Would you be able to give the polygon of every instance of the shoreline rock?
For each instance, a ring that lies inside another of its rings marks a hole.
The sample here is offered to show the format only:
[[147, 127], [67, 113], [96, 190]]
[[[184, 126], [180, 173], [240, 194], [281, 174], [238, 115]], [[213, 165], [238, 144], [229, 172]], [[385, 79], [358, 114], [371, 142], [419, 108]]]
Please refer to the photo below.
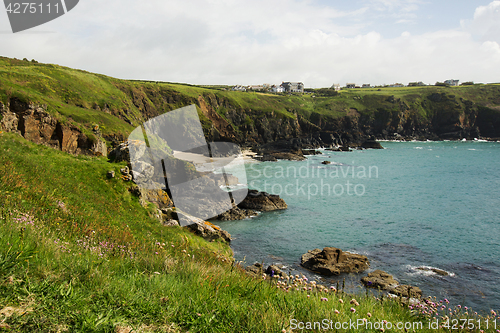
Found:
[[301, 266], [319, 274], [326, 275], [326, 276], [339, 275], [342, 273], [359, 273], [369, 268], [369, 262], [367, 257], [362, 255], [345, 252], [340, 249], [332, 247], [326, 247], [322, 250], [318, 249], [311, 250], [309, 251], [301, 257]]
[[386, 272], [381, 270], [376, 270], [361, 279], [361, 282], [368, 288], [372, 288], [386, 291], [392, 294], [399, 296], [409, 298], [407, 297], [422, 298], [422, 292], [420, 288], [414, 286], [408, 285], [401, 285], [398, 281], [393, 278], [393, 276]]
[[255, 211], [270, 211], [287, 209], [288, 207], [284, 200], [277, 195], [273, 195], [266, 192], [260, 192], [256, 190], [249, 190], [246, 198], [240, 203], [237, 206], [242, 209], [247, 209]]

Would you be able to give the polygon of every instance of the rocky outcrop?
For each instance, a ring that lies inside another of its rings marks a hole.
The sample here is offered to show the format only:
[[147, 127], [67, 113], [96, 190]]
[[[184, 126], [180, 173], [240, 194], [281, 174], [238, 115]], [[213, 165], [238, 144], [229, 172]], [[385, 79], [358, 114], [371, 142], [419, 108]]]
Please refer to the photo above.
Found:
[[370, 139], [365, 141], [360, 145], [361, 148], [368, 149], [383, 149], [382, 145], [377, 141], [374, 139]]
[[366, 287], [374, 288], [375, 289], [386, 290], [390, 288], [396, 287], [400, 283], [392, 277], [393, 276], [381, 270], [375, 270], [367, 275], [367, 276], [362, 278], [361, 281]]
[[284, 200], [277, 195], [273, 195], [266, 192], [260, 192], [256, 190], [249, 190], [246, 198], [242, 202], [238, 204], [238, 207], [244, 209], [248, 209], [256, 211], [270, 211], [287, 209], [287, 205]]
[[448, 276], [449, 274], [449, 273], [443, 270], [437, 268], [427, 267], [418, 267], [417, 270], [426, 271], [430, 271], [438, 275], [443, 276]]
[[400, 285], [398, 281], [393, 278], [393, 276], [384, 271], [380, 270], [376, 270], [366, 275], [368, 276], [362, 278], [361, 281], [365, 286], [369, 288], [373, 288], [381, 290], [385, 290], [392, 294], [404, 297], [408, 297], [419, 298], [422, 296], [422, 292], [420, 288], [414, 286], [406, 285]]
[[249, 218], [253, 216], [256, 216], [257, 214], [256, 212], [250, 209], [242, 209], [236, 206], [231, 209], [221, 214], [214, 218], [215, 220], [228, 221], [237, 220], [241, 220]]
[[280, 277], [286, 278], [289, 276], [281, 270], [277, 265], [269, 265], [265, 270], [262, 264], [257, 262], [252, 265], [246, 267], [245, 270], [248, 274], [254, 277], [262, 277], [264, 274], [271, 277], [275, 277], [279, 276]]
[[107, 148], [105, 143], [99, 135], [95, 135], [91, 138], [84, 134], [80, 129], [73, 125], [61, 122], [48, 113], [46, 105], [37, 105], [33, 103], [26, 103], [15, 98], [11, 98], [8, 105], [0, 105], [0, 129], [9, 132], [18, 133], [28, 140], [38, 144], [44, 144], [69, 153], [74, 154], [88, 153], [107, 156]]
[[309, 251], [301, 257], [301, 266], [319, 274], [330, 276], [334, 275], [338, 275], [342, 273], [359, 273], [369, 268], [369, 262], [367, 257], [362, 255], [345, 252], [340, 249], [332, 247], [326, 247], [322, 250], [318, 249], [311, 250]]

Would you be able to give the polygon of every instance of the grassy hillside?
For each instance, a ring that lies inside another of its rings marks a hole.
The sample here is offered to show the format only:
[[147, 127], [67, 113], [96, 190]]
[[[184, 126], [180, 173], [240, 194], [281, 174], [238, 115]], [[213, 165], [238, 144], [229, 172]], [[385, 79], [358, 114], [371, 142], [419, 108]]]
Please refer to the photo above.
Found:
[[480, 320], [486, 319], [455, 308], [451, 314], [434, 298], [418, 309], [399, 299], [376, 298], [364, 292], [354, 296], [332, 289], [321, 289], [299, 277], [290, 279], [250, 278], [238, 265], [233, 265], [232, 252], [226, 243], [208, 242], [181, 227], [164, 227], [151, 216], [152, 210], [144, 209], [128, 190], [130, 183], [117, 178], [107, 179], [107, 170], [117, 170], [123, 165], [109, 163], [103, 158], [70, 155], [51, 148], [34, 144], [15, 134], [0, 132], [0, 267], [0, 330], [15, 332], [289, 332], [309, 322], [334, 323], [355, 322], [360, 325], [338, 331], [357, 332], [365, 328], [365, 320], [378, 325], [384, 320], [395, 324], [399, 322], [427, 327], [429, 320], [435, 316], [442, 318]]

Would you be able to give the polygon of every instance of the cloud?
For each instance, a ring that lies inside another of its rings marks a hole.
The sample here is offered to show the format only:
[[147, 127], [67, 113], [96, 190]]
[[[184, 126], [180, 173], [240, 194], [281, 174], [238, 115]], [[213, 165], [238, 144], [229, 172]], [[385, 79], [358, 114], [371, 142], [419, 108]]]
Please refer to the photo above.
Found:
[[462, 26], [465, 30], [469, 31], [478, 39], [484, 41], [493, 41], [500, 42], [500, 1], [497, 0], [492, 2], [486, 6], [481, 6], [476, 9], [472, 20], [464, 20], [461, 22]]
[[[467, 81], [495, 81], [500, 77], [500, 66], [498, 36], [489, 37], [498, 26], [496, 12], [499, 1], [477, 9], [472, 20], [456, 28], [422, 34], [405, 32], [392, 38], [385, 37], [375, 26], [363, 21], [377, 6], [391, 15], [413, 14], [421, 1], [371, 0], [368, 5], [350, 10], [340, 10], [309, 1], [289, 0], [264, 1], [210, 0], [159, 1], [140, 2], [129, 0], [86, 0], [68, 14], [40, 28], [57, 32], [49, 34], [3, 34], [0, 53], [6, 56], [34, 59], [44, 62], [56, 63], [122, 78], [157, 80], [198, 84], [242, 84], [279, 83], [283, 81], [302, 81], [309, 87], [329, 87], [333, 82], [344, 84], [348, 82], [377, 84], [416, 81], [431, 83], [451, 78]], [[478, 34], [482, 36], [480, 40], [473, 38]]]

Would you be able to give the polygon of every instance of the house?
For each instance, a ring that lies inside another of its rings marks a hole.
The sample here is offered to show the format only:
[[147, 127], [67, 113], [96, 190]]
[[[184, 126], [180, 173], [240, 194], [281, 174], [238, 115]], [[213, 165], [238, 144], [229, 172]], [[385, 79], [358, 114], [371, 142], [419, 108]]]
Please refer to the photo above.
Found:
[[331, 89], [334, 89], [336, 91], [340, 91], [341, 89], [340, 84], [333, 84], [331, 87]]
[[276, 93], [281, 93], [285, 92], [284, 86], [283, 88], [280, 84], [280, 86], [272, 85], [270, 89], [271, 89], [271, 92]]
[[458, 86], [459, 84], [459, 80], [455, 80], [451, 79], [452, 80], [447, 80], [443, 82], [446, 84], [452, 86]]
[[364, 84], [363, 83], [362, 88], [370, 88], [371, 87], [370, 84]]
[[285, 91], [286, 92], [291, 93], [295, 92], [302, 93], [304, 92], [304, 84], [301, 82], [282, 82], [281, 87], [283, 87]]
[[356, 84], [354, 83], [346, 83], [346, 88], [351, 89], [356, 87]]
[[389, 85], [389, 87], [406, 87], [401, 83], [397, 83]]
[[252, 90], [264, 90], [264, 86], [262, 85], [251, 85], [247, 87], [247, 89]]
[[234, 91], [246, 91], [246, 88], [240, 85], [235, 85], [237, 86], [233, 86], [232, 89]]

